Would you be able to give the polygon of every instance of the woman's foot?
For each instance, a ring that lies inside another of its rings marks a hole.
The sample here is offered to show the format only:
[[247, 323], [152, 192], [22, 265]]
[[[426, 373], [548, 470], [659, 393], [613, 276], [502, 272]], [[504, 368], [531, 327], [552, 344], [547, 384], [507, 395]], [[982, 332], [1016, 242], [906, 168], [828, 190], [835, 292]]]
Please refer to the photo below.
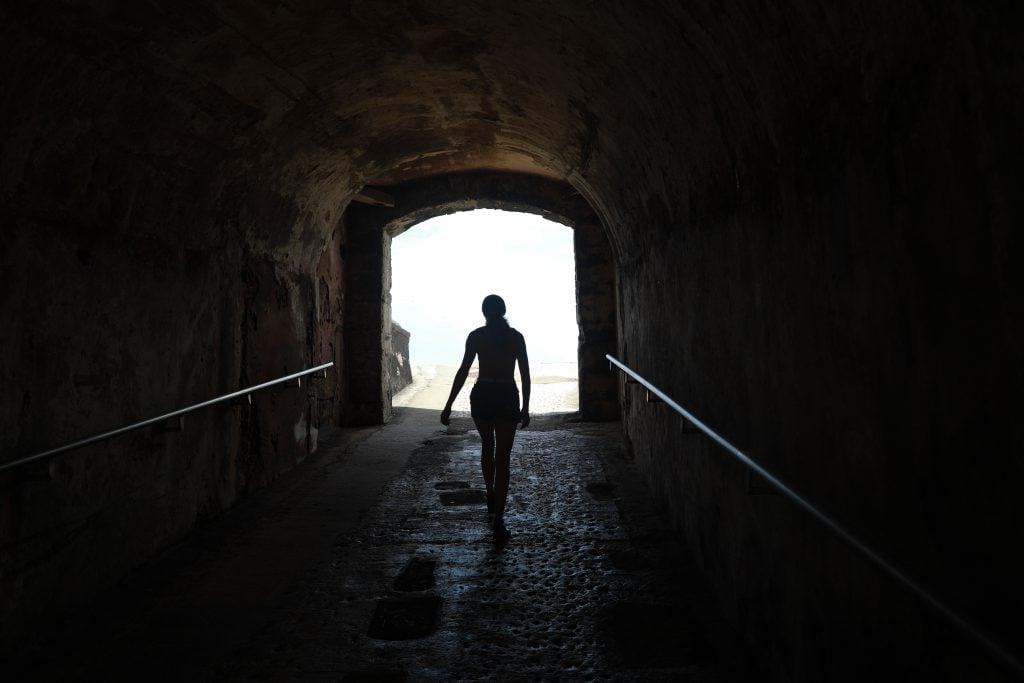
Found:
[[494, 521], [493, 528], [493, 537], [495, 542], [501, 544], [507, 542], [511, 535], [500, 518]]

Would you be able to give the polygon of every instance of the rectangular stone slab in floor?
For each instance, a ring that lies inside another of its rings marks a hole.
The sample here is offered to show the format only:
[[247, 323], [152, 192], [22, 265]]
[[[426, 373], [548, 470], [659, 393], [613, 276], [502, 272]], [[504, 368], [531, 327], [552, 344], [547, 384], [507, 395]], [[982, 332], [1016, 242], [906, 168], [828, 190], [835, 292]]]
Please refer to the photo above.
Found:
[[410, 640], [427, 637], [435, 630], [441, 601], [438, 595], [418, 595], [395, 598], [385, 598], [378, 601], [368, 632], [371, 638], [382, 640]]
[[428, 590], [436, 584], [434, 574], [437, 564], [437, 560], [427, 560], [419, 558], [412, 558], [395, 580], [394, 585], [395, 590], [402, 592], [411, 592]]
[[478, 489], [458, 489], [460, 490], [443, 491], [438, 495], [443, 505], [449, 506], [477, 505], [486, 503], [485, 491]]

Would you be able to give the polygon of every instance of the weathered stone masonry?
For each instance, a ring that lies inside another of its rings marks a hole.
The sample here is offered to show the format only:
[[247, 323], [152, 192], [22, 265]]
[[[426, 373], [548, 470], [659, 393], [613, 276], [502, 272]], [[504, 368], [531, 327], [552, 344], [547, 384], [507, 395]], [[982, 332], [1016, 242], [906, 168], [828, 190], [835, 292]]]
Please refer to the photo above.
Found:
[[[141, 433], [56, 463], [0, 477], [0, 638], [88, 598], [196, 524], [303, 459], [315, 430], [356, 418], [378, 422], [387, 415], [382, 367], [352, 362], [384, 342], [357, 330], [381, 330], [387, 290], [353, 292], [353, 281], [383, 285], [387, 263], [380, 208], [350, 204], [364, 185], [396, 192], [456, 183], [457, 193], [396, 208], [388, 220], [486, 204], [496, 198], [462, 183], [482, 172], [517, 179], [536, 194], [571, 188], [573, 194], [517, 202], [559, 216], [559, 200], [582, 203], [590, 215], [575, 221], [578, 275], [614, 269], [597, 298], [615, 300], [614, 317], [580, 299], [581, 371], [595, 366], [609, 347], [1017, 652], [1024, 651], [1016, 616], [1024, 606], [1024, 510], [1020, 388], [1024, 379], [1022, 252], [1024, 113], [1024, 14], [1016, 2], [647, 2], [391, 2], [115, 1], [0, 5], [0, 404], [0, 458], [13, 457], [321, 361], [338, 363], [326, 381], [196, 416], [182, 433]], [[908, 669], [887, 671], [901, 679], [999, 679], [988, 661], [777, 496], [749, 495], [746, 474], [631, 386], [591, 385], [580, 385], [604, 416], [617, 390], [630, 449], [680, 538], [696, 553], [732, 623], [750, 640], [776, 680], [864, 680], [896, 650]], [[599, 225], [613, 257], [590, 258]]]

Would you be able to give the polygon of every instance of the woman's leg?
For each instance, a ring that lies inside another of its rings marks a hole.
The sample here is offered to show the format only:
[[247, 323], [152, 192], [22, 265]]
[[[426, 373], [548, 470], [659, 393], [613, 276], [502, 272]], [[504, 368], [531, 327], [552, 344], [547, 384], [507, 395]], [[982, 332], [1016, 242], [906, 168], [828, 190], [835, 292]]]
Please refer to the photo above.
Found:
[[493, 422], [482, 420], [474, 420], [481, 437], [481, 465], [486, 491], [488, 511], [494, 513], [495, 487], [495, 426]]
[[496, 536], [500, 533], [507, 538], [508, 532], [504, 529], [503, 519], [509, 487], [510, 469], [510, 456], [514, 440], [516, 428], [516, 422], [498, 422], [493, 425], [496, 439], [494, 459], [494, 499], [495, 515], [494, 528]]

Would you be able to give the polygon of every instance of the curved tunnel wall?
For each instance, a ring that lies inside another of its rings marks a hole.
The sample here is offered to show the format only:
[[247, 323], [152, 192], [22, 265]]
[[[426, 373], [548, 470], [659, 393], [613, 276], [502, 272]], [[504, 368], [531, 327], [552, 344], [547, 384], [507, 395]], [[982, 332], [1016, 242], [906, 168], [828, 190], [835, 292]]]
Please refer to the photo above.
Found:
[[[344, 187], [320, 192], [312, 205], [304, 189], [279, 183], [287, 173], [265, 141], [254, 122], [265, 117], [195, 74], [170, 66], [170, 55], [146, 56], [141, 35], [110, 27], [98, 8], [37, 6], [21, 15], [3, 7], [2, 182], [4, 244], [0, 252], [0, 311], [8, 323], [0, 343], [3, 427], [0, 448], [6, 461], [330, 360], [341, 366], [340, 203]], [[199, 519], [216, 514], [302, 460], [315, 445], [320, 420], [334, 424], [332, 402], [312, 400], [304, 389], [257, 393], [250, 409], [223, 406], [189, 416], [180, 435], [148, 430], [95, 446], [49, 464], [5, 473], [0, 481], [0, 638], [8, 646], [16, 633], [51, 622], [57, 610], [92, 601], [97, 592], [187, 532]], [[336, 393], [316, 384], [325, 397]]]
[[[13, 323], [0, 338], [4, 458], [164, 407], [345, 353], [345, 329], [346, 225], [338, 218], [358, 188], [477, 168], [536, 174], [571, 183], [599, 214], [617, 258], [621, 351], [628, 361], [1019, 651], [1024, 649], [1011, 619], [1022, 608], [1022, 437], [1016, 428], [1021, 380], [1020, 225], [1021, 11], [1012, 3], [862, 3], [834, 8], [803, 0], [766, 4], [734, 3], [325, 3], [35, 3], [1, 9], [3, 150], [0, 180], [5, 239], [0, 256], [0, 313]], [[745, 475], [625, 389], [624, 425], [635, 457], [680, 533], [716, 582], [719, 598], [780, 681], [856, 678], [898, 643], [907, 666], [985, 674], [971, 648], [950, 648], [941, 628], [775, 497], [748, 496]], [[348, 378], [340, 371], [311, 410], [308, 396], [268, 394], [252, 413], [210, 413], [206, 429], [110, 446], [51, 472], [8, 476], [0, 525], [4, 550], [4, 628], [32, 605], [74, 603], [185, 531], [201, 514], [229, 503], [303, 457], [315, 419], [338, 421]]]

